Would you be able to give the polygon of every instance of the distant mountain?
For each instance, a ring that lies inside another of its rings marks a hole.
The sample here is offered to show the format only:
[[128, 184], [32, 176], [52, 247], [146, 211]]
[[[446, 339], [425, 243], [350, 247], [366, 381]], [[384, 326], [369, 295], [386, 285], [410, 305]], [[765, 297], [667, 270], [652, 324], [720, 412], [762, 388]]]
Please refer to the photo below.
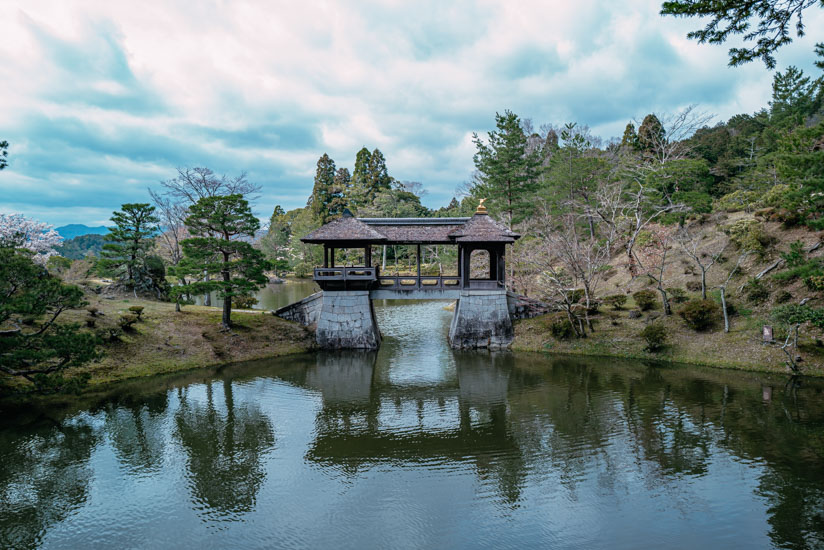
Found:
[[89, 227], [83, 224], [67, 224], [69, 225], [62, 226], [55, 229], [65, 240], [68, 240], [78, 236], [91, 234], [104, 235], [108, 233], [108, 228], [104, 226]]

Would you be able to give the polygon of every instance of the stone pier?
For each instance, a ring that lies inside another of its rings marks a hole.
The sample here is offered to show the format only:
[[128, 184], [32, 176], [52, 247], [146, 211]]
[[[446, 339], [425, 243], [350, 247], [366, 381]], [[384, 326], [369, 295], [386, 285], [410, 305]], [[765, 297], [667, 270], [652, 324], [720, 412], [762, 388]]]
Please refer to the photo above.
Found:
[[361, 291], [322, 291], [322, 304], [317, 318], [316, 339], [319, 346], [324, 349], [377, 349], [380, 345], [381, 339], [368, 289]]
[[506, 290], [461, 290], [449, 332], [449, 340], [452, 347], [458, 349], [469, 349], [484, 348], [492, 350], [508, 349], [514, 337], [514, 331], [510, 314], [507, 294]]

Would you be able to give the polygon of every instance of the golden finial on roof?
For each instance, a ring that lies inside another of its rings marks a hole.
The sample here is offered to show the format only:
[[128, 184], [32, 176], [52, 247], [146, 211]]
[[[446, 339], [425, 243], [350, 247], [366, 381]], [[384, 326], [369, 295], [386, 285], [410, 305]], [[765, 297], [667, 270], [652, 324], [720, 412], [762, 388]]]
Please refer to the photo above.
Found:
[[477, 208], [475, 213], [478, 214], [487, 214], [487, 208], [486, 208], [483, 203], [488, 199], [483, 198], [479, 200], [479, 204]]

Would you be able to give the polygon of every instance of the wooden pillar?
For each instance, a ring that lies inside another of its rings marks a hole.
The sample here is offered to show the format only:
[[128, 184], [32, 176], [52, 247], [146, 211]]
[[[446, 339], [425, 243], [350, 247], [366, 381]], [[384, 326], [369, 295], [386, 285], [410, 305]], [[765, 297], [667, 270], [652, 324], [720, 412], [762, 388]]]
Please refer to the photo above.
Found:
[[497, 280], [498, 276], [498, 264], [499, 254], [498, 247], [492, 247], [487, 250], [489, 257], [489, 271], [488, 275], [490, 280]]
[[463, 282], [463, 288], [470, 288], [471, 272], [471, 254], [473, 250], [471, 247], [464, 247], [462, 260]]
[[334, 268], [335, 266], [335, 249], [336, 248], [332, 247], [330, 249], [331, 256], [330, 261], [330, 267]]
[[369, 268], [370, 266], [371, 268], [371, 245], [370, 245], [366, 247], [365, 248], [364, 256], [365, 260], [365, 267]]
[[505, 260], [505, 256], [506, 244], [502, 244], [500, 251], [500, 258], [498, 262], [498, 273], [497, 280], [501, 282], [501, 286], [506, 287], [506, 275]]
[[328, 248], [325, 244], [323, 250], [323, 255], [324, 253], [323, 260], [323, 265], [324, 269], [329, 267], [328, 262]]
[[417, 287], [419, 288], [421, 287], [421, 283], [420, 279], [421, 275], [421, 246], [422, 245], [418, 244], [416, 250], [417, 275]]

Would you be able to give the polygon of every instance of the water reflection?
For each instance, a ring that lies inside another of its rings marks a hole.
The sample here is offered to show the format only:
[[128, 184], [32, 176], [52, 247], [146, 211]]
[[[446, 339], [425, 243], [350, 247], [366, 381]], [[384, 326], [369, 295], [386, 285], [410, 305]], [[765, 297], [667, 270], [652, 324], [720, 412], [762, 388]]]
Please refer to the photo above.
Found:
[[824, 382], [753, 374], [590, 359], [496, 353], [455, 353], [446, 346], [442, 332], [451, 315], [436, 304], [408, 308], [387, 304], [378, 309], [385, 345], [376, 353], [324, 353], [232, 366], [205, 375], [202, 371], [131, 383], [114, 396], [89, 397], [65, 408], [4, 408], [0, 418], [0, 547], [155, 546], [256, 547], [486, 547], [633, 548], [639, 545], [670, 547], [754, 547], [821, 548], [824, 542]]
[[[236, 405], [232, 383], [228, 381], [206, 383], [205, 388], [183, 388], [177, 393], [181, 404], [175, 415], [175, 434], [188, 458], [187, 465], [193, 499], [197, 508], [222, 516], [238, 514], [252, 510], [265, 477], [262, 461], [265, 455], [274, 446], [274, 430], [270, 420], [256, 405], [247, 403]], [[199, 399], [195, 392], [205, 389], [205, 399]], [[221, 395], [215, 396], [216, 387]]]
[[78, 419], [57, 425], [47, 422], [27, 426], [24, 431], [0, 430], [0, 548], [12, 548], [19, 549], [36, 547], [50, 526], [64, 520], [75, 510], [82, 506], [88, 498], [90, 477], [94, 474], [88, 464], [88, 460], [94, 446], [98, 441], [98, 436], [85, 419]]

